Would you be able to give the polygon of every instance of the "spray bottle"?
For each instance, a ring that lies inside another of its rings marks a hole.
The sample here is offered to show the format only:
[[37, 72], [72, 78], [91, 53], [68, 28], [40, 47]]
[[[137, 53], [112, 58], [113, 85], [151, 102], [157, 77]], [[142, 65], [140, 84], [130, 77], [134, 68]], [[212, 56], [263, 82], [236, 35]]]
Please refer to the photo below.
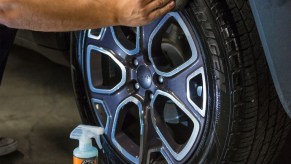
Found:
[[91, 138], [95, 139], [99, 148], [102, 149], [102, 146], [100, 140], [100, 135], [104, 134], [104, 129], [100, 127], [84, 125], [80, 125], [74, 129], [70, 134], [70, 138], [73, 139], [79, 140], [79, 147], [75, 148], [73, 154], [73, 164], [97, 164], [98, 149], [93, 146], [92, 147], [92, 142]]

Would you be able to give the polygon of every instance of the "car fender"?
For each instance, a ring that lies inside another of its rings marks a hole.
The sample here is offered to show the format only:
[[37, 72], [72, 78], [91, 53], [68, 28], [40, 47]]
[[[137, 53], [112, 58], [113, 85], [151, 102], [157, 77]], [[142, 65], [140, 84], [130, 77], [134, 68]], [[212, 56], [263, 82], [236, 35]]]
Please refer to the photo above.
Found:
[[272, 77], [277, 93], [284, 108], [290, 118], [291, 118], [291, 16], [291, 0], [249, 0], [250, 5], [255, 19], [257, 28], [259, 33], [266, 57], [268, 64]]

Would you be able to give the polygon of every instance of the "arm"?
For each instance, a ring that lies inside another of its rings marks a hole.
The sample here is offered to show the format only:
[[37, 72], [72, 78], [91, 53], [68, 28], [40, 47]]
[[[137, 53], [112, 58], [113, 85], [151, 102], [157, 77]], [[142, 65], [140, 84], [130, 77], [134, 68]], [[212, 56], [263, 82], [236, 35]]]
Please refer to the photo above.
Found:
[[3, 24], [12, 28], [36, 30], [39, 31], [69, 31], [94, 28], [98, 28], [108, 26], [120, 25], [133, 26], [138, 26], [146, 24], [158, 17], [170, 11], [175, 6], [173, 0], [0, 0], [0, 24]]

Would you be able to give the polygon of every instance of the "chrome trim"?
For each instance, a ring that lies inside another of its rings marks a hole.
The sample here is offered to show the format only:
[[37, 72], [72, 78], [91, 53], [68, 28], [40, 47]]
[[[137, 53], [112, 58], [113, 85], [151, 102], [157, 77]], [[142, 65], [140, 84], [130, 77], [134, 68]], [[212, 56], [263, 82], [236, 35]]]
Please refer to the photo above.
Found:
[[99, 35], [97, 36], [94, 35], [90, 32], [94, 29], [89, 29], [88, 32], [88, 37], [92, 39], [99, 40], [101, 39], [106, 31], [106, 28], [102, 28]]
[[139, 157], [135, 157], [129, 153], [123, 148], [122, 147], [117, 141], [115, 137], [116, 128], [116, 124], [117, 124], [119, 114], [122, 108], [122, 107], [131, 102], [137, 105], [139, 111], [140, 123], [140, 135], [143, 136], [144, 131], [144, 127], [142, 109], [142, 103], [136, 98], [131, 96], [125, 99], [125, 100], [121, 102], [117, 108], [116, 113], [114, 119], [113, 127], [112, 128], [111, 139], [113, 143], [120, 152], [128, 159], [132, 162], [135, 163], [139, 163]]
[[99, 89], [94, 87], [92, 83], [92, 79], [91, 74], [90, 64], [88, 64], [86, 65], [88, 81], [90, 89], [93, 92], [99, 93], [108, 94], [112, 93], [119, 89], [121, 86], [125, 84], [126, 80], [126, 70], [124, 65], [114, 57], [114, 53], [112, 51], [108, 51], [100, 47], [92, 46], [94, 45], [89, 45], [87, 48], [87, 53], [86, 60], [87, 58], [87, 63], [90, 63], [91, 55], [90, 55], [92, 50], [95, 50], [100, 52], [104, 54], [109, 56], [120, 68], [122, 73], [122, 77], [120, 82], [114, 87], [111, 89]]
[[[149, 58], [157, 74], [162, 76], [169, 77], [174, 75], [187, 67], [194, 62], [197, 58], [197, 49], [189, 30], [186, 25], [183, 21], [180, 15], [176, 12], [170, 12], [172, 13], [168, 13], [160, 22], [154, 30], [150, 36], [148, 46], [149, 44], [148, 48]], [[188, 41], [190, 47], [192, 51], [192, 57], [184, 63], [178, 67], [173, 70], [169, 72], [163, 72], [161, 71], [156, 67], [152, 58], [152, 51], [151, 53], [152, 46], [152, 42], [155, 36], [160, 29], [167, 20], [172, 17], [174, 17], [179, 24], [185, 34], [186, 37]]]
[[134, 55], [138, 53], [139, 53], [140, 49], [140, 27], [135, 27], [137, 28], [136, 41], [136, 45], [135, 49], [131, 50], [126, 49], [119, 41], [116, 36], [114, 30], [114, 29], [112, 26], [110, 27], [113, 38], [115, 42], [123, 51], [129, 55]]
[[[112, 117], [111, 116], [108, 111], [108, 110], [105, 105], [103, 101], [98, 99], [93, 98], [91, 99], [95, 114], [97, 117], [99, 124], [104, 128], [105, 132], [106, 135], [108, 133], [108, 129], [109, 123]], [[98, 114], [96, 107], [97, 104], [101, 104], [103, 107], [105, 111], [107, 118], [105, 128], [103, 125]]]
[[[182, 104], [176, 99], [173, 96], [166, 92], [159, 90], [157, 90], [154, 95], [154, 99], [152, 100], [150, 105], [151, 107], [151, 115], [153, 124], [156, 130], [156, 131], [164, 144], [171, 154], [176, 160], [181, 161], [188, 153], [191, 149], [191, 148], [194, 144], [198, 135], [200, 129], [200, 125], [198, 121], [186, 108], [183, 104]], [[194, 125], [193, 131], [190, 137], [190, 138], [183, 149], [182, 149], [180, 153], [175, 152], [169, 144], [159, 129], [156, 124], [156, 120], [154, 114], [154, 105], [155, 99], [160, 95], [164, 96], [172, 100], [192, 121]]]
[[[207, 98], [206, 93], [207, 95], [207, 89], [206, 85], [205, 76], [204, 68], [202, 67], [198, 69], [191, 74], [187, 77], [187, 98], [190, 103], [199, 114], [203, 117], [205, 117], [206, 107]], [[202, 75], [203, 87], [203, 98], [202, 109], [199, 108], [201, 107], [199, 107], [191, 100], [190, 95], [190, 88], [189, 83], [191, 79], [200, 74]]]

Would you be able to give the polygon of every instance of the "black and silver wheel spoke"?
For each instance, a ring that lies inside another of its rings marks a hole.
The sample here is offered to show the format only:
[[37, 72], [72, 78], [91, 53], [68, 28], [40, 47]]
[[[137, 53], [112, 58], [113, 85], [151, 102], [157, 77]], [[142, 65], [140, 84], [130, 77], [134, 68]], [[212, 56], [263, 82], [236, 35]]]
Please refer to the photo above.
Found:
[[162, 152], [168, 155], [168, 158], [172, 158], [178, 161], [182, 160], [190, 151], [195, 142], [199, 132], [200, 128], [200, 124], [198, 120], [194, 116], [180, 101], [170, 94], [166, 92], [158, 90], [155, 94], [153, 99], [151, 103], [151, 114], [153, 125], [162, 141], [164, 146]]
[[142, 114], [142, 103], [136, 98], [131, 96], [126, 99], [120, 103], [120, 104], [117, 108], [116, 113], [113, 124], [111, 135], [111, 139], [113, 143], [119, 150], [124, 156], [132, 162], [137, 163], [139, 162], [140, 150], [141, 137], [143, 137], [144, 128]]
[[135, 55], [139, 53], [140, 49], [140, 27], [132, 27], [118, 26], [116, 27], [110, 27], [111, 33], [114, 40], [117, 45], [128, 55]]
[[143, 46], [142, 48], [146, 50], [148, 49], [148, 45], [150, 37], [150, 34], [154, 32], [153, 31], [158, 27], [156, 26], [160, 25], [160, 21], [164, 18], [162, 17], [160, 18], [159, 18], [155, 20], [151, 23], [142, 27], [141, 32], [143, 37], [141, 38], [142, 40], [142, 44], [143, 42], [142, 46]]
[[88, 31], [87, 36], [86, 44], [89, 45], [94, 45], [98, 47], [101, 47], [107, 50], [110, 50], [116, 54], [119, 58], [123, 59], [128, 55], [137, 55], [140, 49], [140, 29], [139, 27], [133, 28], [127, 27], [123, 27], [117, 26], [119, 27], [110, 27], [99, 29], [92, 29]]
[[[184, 100], [183, 103], [190, 111], [192, 113], [196, 114], [197, 117], [203, 117], [205, 116], [206, 104], [207, 99], [206, 94], [207, 88], [205, 78], [205, 71], [203, 67], [203, 66], [198, 63], [196, 63], [188, 69], [187, 69], [183, 71], [173, 78], [164, 78], [164, 86], [163, 90], [171, 92], [172, 94], [180, 100]], [[194, 108], [195, 110], [192, 109]]]
[[190, 28], [183, 20], [181, 16], [177, 13], [170, 13], [163, 18], [159, 23], [159, 24], [153, 31], [150, 35], [148, 46], [149, 59], [153, 65], [155, 70], [158, 75], [168, 77], [173, 76], [181, 71], [190, 65], [194, 63], [197, 58], [197, 54], [198, 52], [193, 38], [189, 29]]

